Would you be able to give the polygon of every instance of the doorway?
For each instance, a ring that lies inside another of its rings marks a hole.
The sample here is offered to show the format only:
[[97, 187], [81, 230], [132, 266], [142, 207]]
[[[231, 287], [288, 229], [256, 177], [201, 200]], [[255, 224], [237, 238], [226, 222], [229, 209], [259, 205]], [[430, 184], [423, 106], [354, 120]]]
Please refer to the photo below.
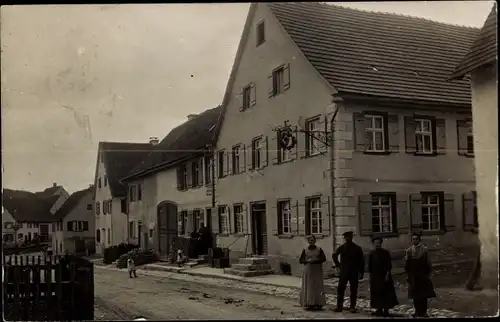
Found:
[[157, 247], [160, 259], [167, 259], [169, 254], [170, 246], [170, 241], [171, 237], [177, 236], [177, 205], [171, 202], [165, 201], [158, 205], [157, 208], [158, 245]]
[[210, 229], [211, 232], [212, 230], [212, 208], [206, 208], [205, 211], [206, 217], [205, 226]]
[[251, 204], [251, 218], [252, 246], [252, 253], [255, 255], [263, 255], [267, 254], [267, 237], [266, 214], [266, 206], [265, 202], [256, 202]]

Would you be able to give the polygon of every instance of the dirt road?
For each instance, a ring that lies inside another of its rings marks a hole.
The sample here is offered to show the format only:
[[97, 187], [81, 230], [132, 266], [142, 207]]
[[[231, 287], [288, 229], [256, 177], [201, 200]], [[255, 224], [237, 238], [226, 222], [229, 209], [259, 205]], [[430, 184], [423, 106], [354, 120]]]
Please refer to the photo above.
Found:
[[298, 306], [297, 300], [241, 290], [198, 283], [151, 276], [140, 276], [136, 279], [130, 279], [126, 271], [116, 271], [96, 269], [95, 282], [96, 303], [106, 314], [123, 319], [131, 319], [140, 316], [150, 319], [160, 320], [171, 319], [255, 319], [298, 318], [364, 318], [368, 316], [361, 314], [339, 313], [332, 312], [333, 307], [327, 306], [323, 312], [307, 312]]

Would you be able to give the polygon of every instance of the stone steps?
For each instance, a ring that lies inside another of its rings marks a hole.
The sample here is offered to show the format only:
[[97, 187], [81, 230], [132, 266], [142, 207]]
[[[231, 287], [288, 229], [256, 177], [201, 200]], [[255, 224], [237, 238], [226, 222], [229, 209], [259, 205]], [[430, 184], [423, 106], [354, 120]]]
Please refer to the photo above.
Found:
[[237, 264], [233, 264], [231, 268], [225, 268], [223, 273], [244, 277], [252, 277], [273, 274], [273, 269], [272, 271], [271, 266], [268, 262], [267, 258], [255, 257], [249, 257], [245, 258], [241, 258]]

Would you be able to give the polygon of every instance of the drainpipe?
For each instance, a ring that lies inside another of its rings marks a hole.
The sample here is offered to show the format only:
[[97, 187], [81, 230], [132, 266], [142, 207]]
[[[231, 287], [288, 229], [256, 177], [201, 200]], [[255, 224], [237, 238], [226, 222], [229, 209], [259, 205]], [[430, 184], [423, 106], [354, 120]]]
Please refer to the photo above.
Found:
[[332, 101], [334, 109], [334, 113], [331, 119], [330, 124], [331, 133], [330, 140], [330, 170], [330, 195], [331, 199], [330, 203], [331, 205], [331, 216], [332, 238], [333, 250], [335, 253], [336, 245], [336, 225], [335, 218], [336, 220], [335, 195], [335, 142], [335, 122], [339, 107], [336, 103], [340, 99], [334, 95]]

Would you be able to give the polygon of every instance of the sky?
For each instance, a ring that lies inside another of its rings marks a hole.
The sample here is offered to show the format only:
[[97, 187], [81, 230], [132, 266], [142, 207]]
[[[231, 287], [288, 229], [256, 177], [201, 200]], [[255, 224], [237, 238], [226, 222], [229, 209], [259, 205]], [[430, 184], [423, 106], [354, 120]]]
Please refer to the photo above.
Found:
[[[35, 191], [42, 190], [55, 182], [64, 186], [69, 193], [88, 187], [94, 179], [98, 141], [147, 142], [151, 136], [162, 138], [174, 127], [186, 121], [188, 114], [195, 114], [214, 107], [221, 103], [248, 10], [250, 4], [162, 4], [2, 6], [0, 10], [1, 46], [2, 187]], [[467, 1], [399, 2], [336, 3], [358, 9], [396, 13], [426, 18], [452, 24], [481, 27], [494, 3], [490, 1]]]

